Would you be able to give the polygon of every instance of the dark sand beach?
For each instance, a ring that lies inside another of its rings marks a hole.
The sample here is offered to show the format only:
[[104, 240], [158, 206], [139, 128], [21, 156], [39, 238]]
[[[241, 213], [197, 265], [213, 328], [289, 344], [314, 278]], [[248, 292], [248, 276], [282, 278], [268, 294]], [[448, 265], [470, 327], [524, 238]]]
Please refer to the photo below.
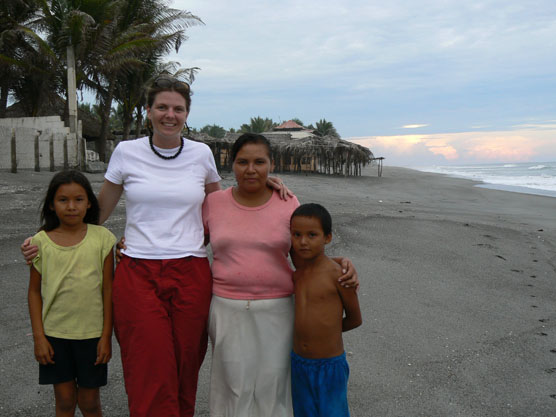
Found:
[[[345, 334], [344, 341], [351, 369], [349, 396], [352, 416], [392, 416], [463, 417], [494, 416], [552, 417], [556, 415], [556, 198], [479, 188], [471, 181], [385, 166], [382, 179], [376, 176], [376, 167], [367, 169], [363, 177], [348, 178], [317, 175], [280, 175], [302, 202], [320, 202], [332, 212], [334, 236], [328, 254], [350, 256], [359, 271], [361, 286], [359, 293], [364, 322], [361, 327]], [[0, 176], [0, 324], [0, 416], [53, 416], [52, 387], [39, 386], [26, 300], [28, 270], [19, 253], [19, 246], [25, 237], [34, 233], [38, 224], [38, 205], [52, 174], [28, 172], [13, 174], [2, 172]], [[109, 384], [101, 392], [105, 416], [127, 416], [127, 408], [118, 348], [114, 341], [114, 356], [109, 369]], [[207, 402], [209, 354], [203, 366], [199, 384], [197, 416], [208, 416]], [[121, 202], [106, 225], [119, 236], [124, 232], [124, 207]], [[100, 189], [102, 174], [89, 174], [96, 190]], [[224, 186], [232, 184], [232, 174], [225, 173]]]

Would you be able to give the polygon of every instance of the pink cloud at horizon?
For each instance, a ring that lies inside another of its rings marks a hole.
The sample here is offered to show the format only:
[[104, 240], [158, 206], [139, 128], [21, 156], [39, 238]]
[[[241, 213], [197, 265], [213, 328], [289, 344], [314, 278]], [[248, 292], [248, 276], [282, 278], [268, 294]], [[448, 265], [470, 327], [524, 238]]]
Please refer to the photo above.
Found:
[[546, 161], [556, 159], [556, 129], [537, 130], [533, 129], [522, 129], [507, 131], [444, 133], [440, 134], [418, 134], [348, 138], [348, 140], [370, 148], [376, 156], [382, 156], [386, 158], [393, 164], [412, 166], [431, 164], [512, 162]]

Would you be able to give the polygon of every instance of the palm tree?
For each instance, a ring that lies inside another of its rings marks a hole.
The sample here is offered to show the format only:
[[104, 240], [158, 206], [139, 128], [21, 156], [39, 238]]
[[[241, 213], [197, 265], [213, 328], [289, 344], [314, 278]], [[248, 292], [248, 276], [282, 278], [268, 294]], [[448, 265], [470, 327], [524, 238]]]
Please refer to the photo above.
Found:
[[48, 69], [52, 57], [47, 50], [46, 45], [35, 34], [30, 28], [37, 15], [38, 7], [34, 0], [5, 0], [0, 3], [0, 117], [4, 117], [10, 94], [26, 99], [22, 104], [28, 105], [24, 110], [30, 115], [36, 114], [49, 91], [39, 84], [45, 81], [49, 82], [45, 74]]
[[250, 119], [250, 124], [244, 124], [241, 126], [239, 131], [242, 133], [260, 133], [272, 130], [277, 124], [272, 121], [272, 119], [266, 118], [264, 119], [258, 116]]
[[222, 138], [226, 135], [226, 130], [222, 127], [215, 124], [211, 125], [207, 125], [203, 127], [200, 131], [201, 133], [205, 133], [212, 137], [217, 138]]
[[298, 125], [303, 126], [304, 126], [303, 122], [298, 118], [292, 118], [291, 120], [298, 124]]
[[[98, 43], [96, 65], [90, 70], [88, 85], [95, 90], [103, 108], [101, 130], [101, 134], [97, 142], [97, 147], [101, 160], [105, 160], [105, 144], [108, 133], [110, 109], [118, 91], [122, 92], [127, 88], [144, 87], [144, 82], [151, 76], [149, 68], [159, 62], [161, 57], [173, 49], [177, 52], [185, 39], [185, 29], [196, 24], [203, 24], [200, 19], [188, 12], [167, 8], [165, 4], [158, 0], [129, 0], [122, 4], [112, 22], [106, 26]], [[134, 97], [128, 96], [125, 112], [129, 115], [133, 108], [137, 109], [141, 99], [139, 94]], [[118, 94], [123, 99], [125, 94]], [[135, 77], [128, 76], [135, 73]]]
[[325, 119], [322, 119], [317, 122], [316, 121], [316, 126], [315, 130], [322, 136], [331, 136], [336, 138], [340, 138], [340, 136], [333, 125], [333, 123], [331, 122], [326, 121]]

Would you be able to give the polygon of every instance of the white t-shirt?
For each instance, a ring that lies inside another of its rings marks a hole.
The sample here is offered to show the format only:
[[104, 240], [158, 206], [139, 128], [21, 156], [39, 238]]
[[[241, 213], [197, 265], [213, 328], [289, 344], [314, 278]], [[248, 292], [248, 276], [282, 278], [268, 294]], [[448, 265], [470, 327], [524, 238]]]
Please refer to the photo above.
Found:
[[[205, 185], [220, 181], [211, 150], [206, 144], [185, 139], [183, 150], [176, 159], [165, 160], [155, 155], [150, 147], [148, 136], [134, 140], [120, 142], [112, 154], [105, 177], [110, 182], [123, 185], [126, 201], [126, 226], [125, 233], [127, 249], [123, 252], [130, 257], [149, 259], [174, 259], [188, 256], [207, 257], [204, 245], [204, 232], [202, 220], [202, 205], [205, 195]], [[155, 148], [163, 155], [174, 155], [180, 148], [168, 149]]]

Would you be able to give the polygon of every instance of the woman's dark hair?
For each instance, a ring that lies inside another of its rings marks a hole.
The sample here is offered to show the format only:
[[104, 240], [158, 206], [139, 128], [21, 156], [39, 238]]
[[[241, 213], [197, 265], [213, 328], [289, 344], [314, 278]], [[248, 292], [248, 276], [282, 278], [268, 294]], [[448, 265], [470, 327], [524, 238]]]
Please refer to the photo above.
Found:
[[186, 109], [189, 113], [191, 104], [191, 93], [190, 86], [186, 83], [166, 74], [162, 74], [155, 78], [151, 85], [147, 90], [146, 96], [147, 106], [152, 108], [156, 95], [161, 92], [168, 91], [176, 92], [184, 97], [186, 104]]
[[42, 203], [40, 216], [42, 225], [39, 230], [51, 231], [59, 226], [60, 222], [53, 208], [54, 202], [54, 198], [59, 187], [68, 184], [75, 183], [83, 187], [86, 192], [90, 204], [83, 221], [89, 224], [98, 224], [99, 220], [100, 210], [99, 204], [88, 179], [81, 172], [74, 170], [66, 170], [58, 173], [53, 177], [50, 183], [45, 197]]
[[319, 220], [325, 236], [330, 235], [332, 231], [332, 221], [330, 213], [328, 212], [326, 208], [319, 204], [313, 203], [308, 203], [299, 206], [292, 214], [291, 219], [298, 216], [301, 217], [310, 217], [315, 218]]
[[249, 144], [262, 144], [267, 147], [269, 159], [272, 161], [272, 152], [270, 143], [268, 139], [264, 136], [260, 134], [250, 133], [245, 133], [239, 136], [232, 146], [231, 151], [232, 163], [236, 158], [238, 153], [244, 145]]

